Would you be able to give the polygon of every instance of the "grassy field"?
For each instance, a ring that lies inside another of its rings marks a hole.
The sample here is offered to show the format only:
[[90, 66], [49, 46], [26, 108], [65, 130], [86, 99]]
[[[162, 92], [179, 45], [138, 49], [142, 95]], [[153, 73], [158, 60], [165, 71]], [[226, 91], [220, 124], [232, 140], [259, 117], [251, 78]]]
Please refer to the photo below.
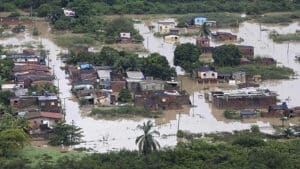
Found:
[[92, 46], [96, 44], [96, 40], [93, 37], [86, 34], [82, 35], [76, 34], [73, 34], [69, 35], [56, 35], [54, 39], [56, 44], [61, 47], [69, 48], [79, 46]]
[[300, 33], [292, 33], [288, 34], [272, 34], [271, 33], [270, 38], [274, 40], [273, 41], [281, 43], [280, 42], [290, 41], [299, 42], [300, 42]]
[[30, 146], [26, 146], [20, 151], [19, 156], [22, 157], [23, 157], [30, 161], [31, 166], [36, 166], [39, 162], [40, 161], [46, 161], [52, 162], [56, 161], [61, 158], [65, 156], [71, 156], [75, 158], [79, 158], [87, 155], [88, 154], [83, 152], [69, 151], [60, 151], [55, 149], [45, 148], [39, 148]]
[[270, 66], [252, 65], [240, 65], [242, 66], [230, 67], [224, 67], [218, 68], [218, 72], [223, 73], [237, 72], [238, 71], [243, 70], [247, 73], [246, 74], [251, 76], [256, 75], [261, 75], [261, 76], [263, 80], [278, 79], [291, 79], [289, 78], [295, 74], [295, 73], [293, 70], [287, 67]]

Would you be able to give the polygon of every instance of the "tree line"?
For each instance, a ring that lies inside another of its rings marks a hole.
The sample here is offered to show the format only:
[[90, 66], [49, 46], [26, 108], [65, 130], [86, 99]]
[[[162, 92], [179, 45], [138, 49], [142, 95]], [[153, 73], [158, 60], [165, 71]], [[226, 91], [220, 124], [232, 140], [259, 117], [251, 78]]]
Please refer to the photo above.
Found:
[[271, 0], [266, 0], [262, 1], [258, 0], [240, 0], [236, 1], [232, 0], [200, 0], [202, 1], [194, 0], [34, 0], [30, 1], [22, 0], [3, 0], [0, 6], [0, 11], [10, 11], [16, 9], [16, 8], [27, 9], [33, 8], [35, 10], [49, 9], [55, 7], [66, 7], [75, 8], [79, 6], [78, 4], [83, 4], [87, 6], [86, 4], [90, 4], [91, 8], [87, 8], [85, 12], [94, 12], [98, 14], [157, 14], [162, 13], [177, 14], [207, 12], [246, 12], [250, 14], [254, 14], [261, 13], [277, 11], [287, 11], [291, 10], [300, 9], [299, 0], [277, 0], [279, 1]]

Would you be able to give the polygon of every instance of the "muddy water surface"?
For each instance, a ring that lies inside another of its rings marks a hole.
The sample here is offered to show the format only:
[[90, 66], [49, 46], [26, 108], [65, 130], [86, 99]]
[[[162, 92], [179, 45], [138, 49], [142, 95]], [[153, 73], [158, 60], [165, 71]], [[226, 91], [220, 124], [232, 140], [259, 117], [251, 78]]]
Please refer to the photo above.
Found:
[[[58, 58], [58, 54], [63, 50], [56, 45], [50, 40], [46, 38], [34, 39], [28, 32], [21, 38], [12, 38], [0, 40], [0, 44], [7, 45], [19, 45], [27, 43], [42, 44], [49, 52], [50, 58], [49, 66], [54, 66], [54, 71], [57, 77], [54, 83], [60, 88], [60, 97], [65, 104], [66, 112], [66, 120], [68, 124], [73, 122], [83, 129], [85, 142], [75, 147], [82, 147], [91, 148], [99, 152], [104, 152], [123, 149], [133, 150], [138, 148], [135, 144], [135, 138], [143, 132], [136, 130], [136, 125], [140, 124], [150, 119], [135, 120], [127, 120], [123, 119], [117, 120], [97, 120], [87, 117], [81, 116], [79, 105], [73, 98], [70, 92], [71, 86], [67, 76], [64, 71], [59, 68], [65, 65]], [[256, 124], [260, 126], [264, 132], [272, 133], [273, 130], [268, 123], [259, 122], [255, 123], [241, 123], [239, 122], [227, 123], [217, 120], [211, 113], [211, 109], [208, 104], [204, 102], [203, 94], [196, 92], [191, 97], [196, 107], [184, 110], [179, 110], [173, 115], [168, 114], [165, 118], [157, 120], [158, 125], [155, 127], [161, 134], [157, 139], [163, 147], [176, 145], [177, 141], [176, 137], [176, 133], [178, 129], [196, 133], [202, 133], [228, 131], [248, 129], [251, 125]], [[287, 44], [275, 44], [268, 39], [267, 32], [262, 32], [260, 36], [257, 31], [259, 25], [254, 23], [246, 23], [241, 25], [240, 29], [237, 31], [238, 35], [245, 39], [244, 44], [255, 45], [255, 54], [265, 55], [266, 54], [271, 55], [283, 64], [291, 67], [295, 69], [299, 72], [299, 65], [294, 62], [293, 56], [296, 52], [300, 53], [298, 44], [294, 43], [289, 43], [289, 53], [286, 52]], [[163, 42], [162, 38], [155, 38], [145, 25], [139, 24], [136, 26], [145, 38], [144, 46], [152, 52], [157, 52], [167, 57], [171, 65], [173, 64], [173, 54], [175, 47], [173, 44], [167, 44]], [[289, 96], [291, 99], [291, 103], [299, 105], [299, 94], [294, 91], [299, 85], [299, 80], [292, 80], [288, 81], [282, 81], [271, 85], [271, 89], [277, 91], [283, 99]], [[299, 29], [296, 23], [286, 27], [270, 27], [270, 29], [276, 29], [289, 32]], [[183, 38], [180, 42], [190, 42], [195, 43], [194, 38]], [[265, 83], [266, 86], [271, 84]]]

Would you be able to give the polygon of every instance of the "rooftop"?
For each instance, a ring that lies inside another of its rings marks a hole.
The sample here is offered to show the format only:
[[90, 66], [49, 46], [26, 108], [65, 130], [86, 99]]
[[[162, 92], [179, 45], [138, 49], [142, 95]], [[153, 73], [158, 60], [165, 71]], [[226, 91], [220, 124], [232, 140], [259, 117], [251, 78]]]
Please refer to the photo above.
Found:
[[267, 89], [258, 89], [252, 88], [250, 89], [234, 90], [222, 92], [220, 92], [214, 93], [216, 92], [211, 92], [213, 96], [218, 97], [216, 98], [221, 98], [238, 97], [256, 97], [273, 96], [277, 96], [276, 93], [273, 92]]
[[51, 100], [58, 100], [58, 97], [56, 95], [53, 95], [49, 96], [38, 96], [38, 100], [40, 101]]
[[110, 72], [111, 74], [111, 70], [97, 70], [98, 77], [102, 78], [105, 77], [110, 78], [111, 76]]
[[63, 119], [63, 114], [59, 113], [47, 112], [32, 112], [30, 113], [26, 113], [27, 118], [30, 119], [40, 118], [41, 117], [53, 119]]
[[128, 78], [134, 80], [134, 79], [137, 80], [143, 80], [144, 78], [144, 76], [142, 72], [140, 71], [127, 71], [126, 73]]
[[256, 111], [252, 110], [240, 110], [240, 115], [256, 115], [257, 114]]

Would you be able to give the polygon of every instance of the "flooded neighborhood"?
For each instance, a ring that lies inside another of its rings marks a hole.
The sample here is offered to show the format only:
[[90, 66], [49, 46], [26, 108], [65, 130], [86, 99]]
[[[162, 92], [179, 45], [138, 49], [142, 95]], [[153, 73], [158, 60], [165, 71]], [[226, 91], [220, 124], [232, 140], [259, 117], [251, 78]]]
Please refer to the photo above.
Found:
[[237, 1], [207, 0], [198, 1], [166, 0], [119, 0], [115, 1], [99, 0], [14, 1], [4, 0], [0, 4], [0, 169], [91, 169], [124, 168], [129, 169], [213, 168], [248, 168], [295, 169], [300, 168], [300, 100], [299, 90], [300, 82], [300, 0], [264, 1], [243, 0]]
[[[136, 129], [137, 125], [149, 120], [149, 118], [115, 119], [111, 120], [105, 119], [96, 119], [85, 116], [78, 102], [71, 93], [71, 87], [69, 77], [62, 68], [65, 65], [59, 56], [65, 49], [59, 47], [50, 39], [41, 37], [37, 38], [30, 36], [26, 31], [23, 36], [3, 39], [0, 42], [4, 46], [19, 46], [20, 48], [27, 43], [42, 45], [48, 53], [48, 63], [55, 76], [54, 83], [59, 89], [58, 95], [62, 102], [62, 106], [65, 111], [65, 118], [67, 123], [71, 124], [72, 122], [82, 128], [84, 137], [83, 138], [84, 142], [77, 147], [84, 147], [95, 151], [104, 152], [115, 150], [126, 149], [132, 150], [137, 148], [133, 140], [140, 134]], [[201, 90], [196, 85], [191, 94], [190, 99], [195, 107], [188, 109], [178, 110], [174, 110], [171, 116], [164, 115], [157, 119], [150, 119], [155, 122], [160, 122], [155, 128], [162, 134], [158, 139], [163, 147], [176, 145], [177, 141], [176, 132], [181, 130], [193, 133], [202, 133], [202, 134], [218, 132], [231, 132], [237, 130], [249, 129], [254, 123], [260, 127], [262, 132], [271, 133], [275, 132], [272, 127], [272, 123], [267, 120], [261, 120], [259, 119], [255, 122], [226, 122], [221, 119], [217, 119], [212, 113], [213, 109], [211, 104], [206, 102], [204, 98], [205, 91]], [[238, 38], [245, 39], [241, 44], [254, 46], [254, 55], [264, 56], [268, 56], [277, 60], [279, 65], [290, 67], [298, 73], [300, 70], [299, 64], [295, 60], [295, 56], [300, 53], [299, 43], [276, 43], [269, 39], [269, 32], [274, 30], [278, 32], [292, 33], [299, 29], [299, 23], [295, 22], [285, 26], [271, 25], [262, 25], [258, 23], [246, 22], [240, 25], [239, 28], [227, 29], [218, 29], [218, 31], [224, 31], [236, 34]], [[280, 102], [287, 102], [289, 106], [299, 106], [298, 100], [300, 100], [298, 93], [296, 92], [300, 82], [298, 78], [289, 80], [272, 80], [263, 82], [261, 88], [267, 88], [277, 93]], [[175, 45], [164, 42], [163, 38], [155, 37], [154, 32], [149, 30], [145, 23], [134, 25], [145, 39], [144, 44], [145, 48], [150, 52], [156, 52], [166, 57], [170, 65], [173, 65]], [[180, 43], [196, 43], [195, 37], [181, 37]], [[184, 73], [181, 68], [177, 67], [177, 74], [183, 75]], [[219, 42], [212, 42], [211, 45], [215, 46], [222, 45]], [[267, 29], [267, 31], [261, 31], [261, 27]]]

